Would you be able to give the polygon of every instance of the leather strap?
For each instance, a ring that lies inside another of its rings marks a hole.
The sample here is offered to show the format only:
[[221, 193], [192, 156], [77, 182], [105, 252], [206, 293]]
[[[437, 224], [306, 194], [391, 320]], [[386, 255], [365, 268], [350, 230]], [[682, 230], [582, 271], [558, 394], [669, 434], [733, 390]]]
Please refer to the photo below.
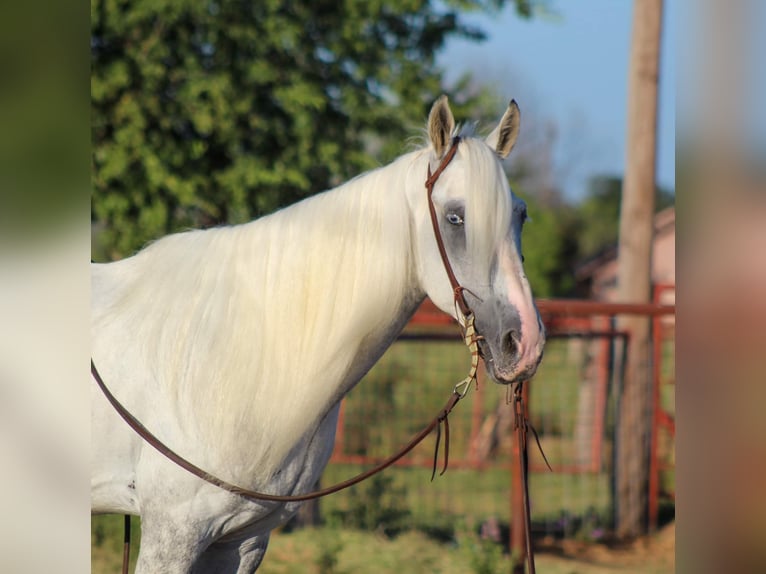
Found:
[[129, 574], [130, 541], [131, 537], [131, 518], [129, 514], [125, 514], [124, 517], [124, 531], [123, 554], [123, 559], [122, 574]]
[[513, 392], [514, 422], [514, 429], [518, 439], [519, 453], [519, 470], [522, 484], [525, 542], [528, 570], [528, 574], [535, 574], [535, 567], [531, 531], [531, 516], [528, 486], [528, 448], [527, 431], [531, 429], [546, 463], [550, 467], [540, 445], [537, 433], [528, 421], [526, 414], [526, 406], [523, 396], [523, 382], [515, 384]]
[[[425, 439], [435, 427], [439, 428], [442, 422], [446, 422], [449, 414], [463, 396], [453, 391], [445, 405], [427, 426], [412, 438], [410, 442], [397, 452], [374, 467], [347, 480], [327, 488], [299, 495], [277, 495], [255, 491], [234, 485], [207, 472], [180, 456], [153, 434], [117, 400], [105, 384], [92, 359], [91, 360], [91, 373], [108, 400], [126, 423], [148, 443], [166, 457], [181, 467], [205, 481], [222, 489], [252, 501], [290, 502], [311, 500], [331, 494], [355, 485], [392, 465]], [[446, 470], [447, 460], [446, 454], [443, 472]]]
[[435, 238], [444, 267], [453, 290], [453, 294], [455, 301], [464, 317], [468, 315], [471, 311], [466, 301], [463, 293], [466, 289], [460, 285], [455, 275], [449, 260], [438, 223], [438, 219], [432, 197], [434, 187], [439, 177], [455, 156], [461, 138], [457, 135], [453, 140], [450, 148], [443, 158], [436, 171], [432, 175], [429, 163], [425, 185], [427, 192], [429, 211]]

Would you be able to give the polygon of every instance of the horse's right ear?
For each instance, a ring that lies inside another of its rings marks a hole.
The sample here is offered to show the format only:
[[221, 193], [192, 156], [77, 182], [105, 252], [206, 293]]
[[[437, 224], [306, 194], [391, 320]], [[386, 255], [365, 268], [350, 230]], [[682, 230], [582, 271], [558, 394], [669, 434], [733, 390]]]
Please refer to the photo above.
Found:
[[446, 95], [442, 95], [433, 105], [430, 112], [428, 120], [428, 128], [429, 138], [433, 147], [437, 157], [441, 158], [447, 150], [451, 142], [452, 135], [455, 128], [455, 121], [448, 103], [448, 99]]

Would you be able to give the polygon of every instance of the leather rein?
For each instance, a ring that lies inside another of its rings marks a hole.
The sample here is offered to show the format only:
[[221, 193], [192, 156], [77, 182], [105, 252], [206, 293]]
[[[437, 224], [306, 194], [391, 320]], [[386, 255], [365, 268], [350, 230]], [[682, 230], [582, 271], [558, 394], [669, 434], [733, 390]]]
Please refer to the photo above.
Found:
[[[444, 462], [440, 475], [447, 471], [449, 451], [449, 429], [448, 416], [455, 406], [466, 393], [470, 385], [460, 389], [460, 383], [455, 387], [443, 407], [425, 428], [418, 433], [400, 450], [372, 468], [349, 479], [326, 488], [303, 494], [289, 495], [279, 495], [260, 492], [234, 485], [200, 468], [178, 454], [159, 439], [119, 402], [106, 385], [95, 364], [91, 358], [91, 373], [104, 395], [119, 415], [141, 438], [174, 463], [212, 485], [251, 501], [292, 502], [312, 500], [332, 494], [357, 484], [391, 466], [417, 446], [436, 428], [437, 435], [431, 481], [436, 473], [442, 422], [445, 427], [445, 445]], [[434, 204], [432, 198], [433, 189], [439, 177], [455, 156], [461, 138], [457, 135], [433, 175], [429, 164], [425, 186], [427, 191], [429, 211], [436, 241], [443, 264], [453, 290], [455, 303], [462, 315], [461, 327], [465, 327], [465, 320], [473, 314], [464, 297], [465, 288], [459, 284], [450, 263], [442, 237]], [[530, 574], [535, 573], [531, 545], [529, 507], [526, 479], [527, 468], [526, 461], [526, 421], [520, 383], [514, 389], [515, 425], [519, 433], [522, 473], [524, 488], [527, 552]], [[129, 545], [129, 515], [126, 515], [126, 527], [123, 572], [127, 572]]]

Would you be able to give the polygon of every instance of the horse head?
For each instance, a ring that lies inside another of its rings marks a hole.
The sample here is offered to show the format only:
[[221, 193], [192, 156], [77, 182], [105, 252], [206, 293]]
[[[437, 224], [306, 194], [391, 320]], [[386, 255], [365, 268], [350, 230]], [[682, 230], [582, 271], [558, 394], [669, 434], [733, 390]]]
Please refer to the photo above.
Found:
[[[526, 216], [526, 204], [512, 193], [501, 163], [514, 146], [518, 134], [520, 113], [516, 102], [512, 101], [499, 123], [486, 139], [458, 136], [446, 96], [442, 96], [432, 107], [428, 121], [429, 146], [426, 151], [428, 166], [424, 166], [419, 185], [408, 186], [408, 195], [416, 240], [418, 279], [422, 288], [439, 308], [464, 323], [468, 313], [473, 313], [481, 352], [489, 373], [496, 382], [506, 384], [527, 379], [535, 373], [543, 352], [545, 333], [524, 269], [521, 247], [521, 232]], [[432, 189], [428, 190], [422, 184], [427, 179]], [[442, 254], [437, 236], [441, 236]]]

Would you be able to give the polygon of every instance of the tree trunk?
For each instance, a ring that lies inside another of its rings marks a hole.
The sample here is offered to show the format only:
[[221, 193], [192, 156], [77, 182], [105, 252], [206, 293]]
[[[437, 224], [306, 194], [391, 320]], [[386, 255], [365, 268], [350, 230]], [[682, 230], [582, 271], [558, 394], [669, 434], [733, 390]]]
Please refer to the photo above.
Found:
[[[629, 75], [626, 167], [621, 208], [618, 266], [618, 301], [623, 302], [649, 302], [651, 297], [651, 251], [654, 209], [657, 115], [657, 92], [663, 0], [634, 0], [634, 6]], [[641, 534], [646, 528], [648, 469], [648, 451], [651, 423], [649, 408], [650, 374], [649, 355], [650, 319], [641, 317], [622, 317], [619, 327], [629, 331], [628, 362], [618, 409], [616, 476], [616, 534], [626, 539]]]

